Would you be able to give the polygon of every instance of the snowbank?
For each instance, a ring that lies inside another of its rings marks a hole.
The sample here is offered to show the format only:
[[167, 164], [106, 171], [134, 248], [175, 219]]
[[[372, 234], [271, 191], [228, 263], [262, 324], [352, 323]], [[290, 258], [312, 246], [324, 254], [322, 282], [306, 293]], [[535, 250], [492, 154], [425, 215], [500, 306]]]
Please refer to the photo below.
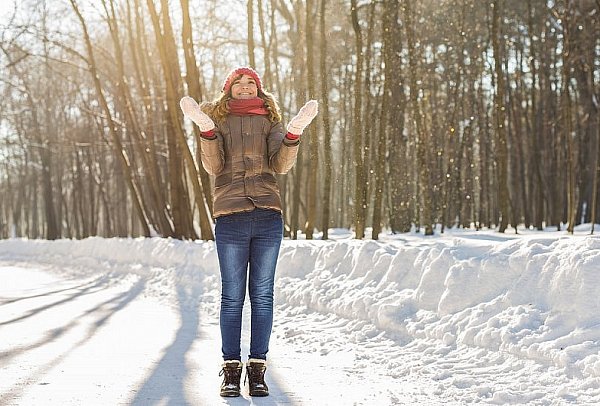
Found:
[[[492, 232], [429, 238], [404, 236], [382, 242], [346, 240], [328, 241], [284, 241], [280, 254], [276, 298], [278, 304], [369, 322], [400, 342], [408, 343], [416, 339], [440, 339], [447, 347], [465, 346], [509, 353], [519, 357], [565, 369], [568, 373], [597, 381], [600, 376], [600, 239], [595, 236], [575, 237], [546, 233], [501, 239]], [[81, 241], [62, 240], [52, 241], [0, 240], [0, 260], [23, 260], [66, 265], [83, 273], [112, 272], [129, 272], [150, 276], [157, 283], [185, 284], [199, 293], [213, 296], [218, 286], [218, 264], [214, 244], [210, 242], [185, 242], [168, 239], [111, 239], [89, 238]]]

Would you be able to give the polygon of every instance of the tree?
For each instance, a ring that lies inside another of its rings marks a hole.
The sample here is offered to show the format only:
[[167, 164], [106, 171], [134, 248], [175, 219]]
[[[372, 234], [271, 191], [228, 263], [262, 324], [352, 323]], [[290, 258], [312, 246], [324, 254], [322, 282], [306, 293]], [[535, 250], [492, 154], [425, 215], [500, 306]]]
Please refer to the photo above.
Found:
[[419, 89], [416, 78], [417, 70], [417, 54], [416, 56], [411, 0], [405, 0], [405, 11], [406, 27], [410, 73], [410, 98], [413, 111], [417, 141], [418, 177], [422, 196], [419, 216], [420, 222], [425, 228], [424, 235], [433, 235], [433, 224], [431, 210], [432, 204], [429, 185], [430, 183], [430, 173], [429, 169], [430, 161], [427, 156], [428, 142], [427, 135], [424, 127], [423, 118], [419, 101]]
[[498, 188], [498, 197], [500, 208], [500, 223], [499, 232], [503, 233], [506, 229], [508, 224], [509, 212], [510, 207], [507, 172], [507, 155], [508, 155], [505, 123], [506, 121], [506, 112], [504, 90], [505, 88], [504, 75], [502, 64], [502, 56], [500, 53], [500, 41], [499, 43], [500, 32], [501, 0], [494, 0], [491, 5], [493, 9], [492, 16], [492, 30], [491, 35], [493, 47], [493, 54], [495, 66], [495, 120], [497, 136]]
[[363, 67], [363, 38], [358, 16], [358, 9], [356, 0], [351, 0], [351, 12], [352, 24], [355, 35], [356, 47], [356, 63], [354, 75], [354, 88], [355, 92], [354, 97], [353, 122], [353, 153], [355, 169], [354, 213], [354, 218], [355, 238], [360, 239], [364, 238], [366, 223], [365, 225], [367, 196], [366, 180], [364, 177], [363, 134], [362, 115], [362, 99], [363, 87], [362, 83]]
[[327, 4], [327, 0], [321, 0], [319, 17], [320, 27], [320, 57], [319, 64], [320, 74], [321, 96], [322, 104], [320, 108], [320, 114], [322, 118], [323, 124], [324, 162], [324, 176], [322, 214], [322, 230], [323, 232], [322, 239], [329, 239], [328, 232], [330, 224], [330, 203], [332, 176], [332, 155], [331, 136], [330, 115], [327, 60], [327, 49], [328, 51], [326, 25], [325, 20]]
[[[317, 208], [317, 180], [319, 169], [318, 141], [315, 126], [313, 125], [308, 127], [309, 147], [309, 156], [310, 164], [308, 167], [308, 183], [307, 206], [307, 219], [305, 229], [306, 239], [312, 239], [316, 222]], [[308, 96], [311, 100], [316, 97], [316, 90], [313, 55], [314, 53], [313, 28], [312, 22], [314, 18], [314, 5], [312, 0], [306, 0], [306, 7], [305, 28], [306, 46], [306, 58], [307, 78]]]
[[247, 43], [249, 59], [249, 64], [252, 68], [256, 68], [255, 55], [254, 27], [254, 13], [253, 8], [254, 0], [247, 0], [247, 36], [248, 38]]
[[[196, 60], [194, 48], [194, 41], [192, 33], [192, 27], [189, 10], [189, 0], [181, 0], [181, 4], [183, 20], [182, 33], [182, 42], [184, 51], [186, 67], [186, 82], [189, 94], [193, 98], [197, 100], [203, 100], [203, 94], [201, 86], [201, 77]], [[212, 222], [209, 216], [212, 212], [212, 193], [210, 187], [210, 181], [208, 173], [205, 171], [202, 165], [198, 165], [198, 173], [200, 177], [199, 189], [201, 189], [202, 197], [196, 200], [198, 204], [201, 233], [203, 237], [212, 238]], [[200, 132], [198, 126], [193, 126], [196, 137], [200, 137]], [[201, 148], [201, 143], [197, 142], [198, 148]], [[195, 193], [199, 193], [201, 191], [197, 189]]]

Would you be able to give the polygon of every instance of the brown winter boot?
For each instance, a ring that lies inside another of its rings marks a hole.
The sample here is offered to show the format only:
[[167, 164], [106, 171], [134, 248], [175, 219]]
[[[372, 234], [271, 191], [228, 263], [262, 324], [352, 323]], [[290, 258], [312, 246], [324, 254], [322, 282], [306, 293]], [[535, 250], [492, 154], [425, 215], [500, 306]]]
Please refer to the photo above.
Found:
[[264, 376], [266, 369], [266, 361], [261, 359], [249, 359], [246, 367], [247, 373], [246, 377], [249, 381], [249, 392], [250, 396], [263, 397], [269, 395], [268, 387], [264, 380]]
[[230, 360], [223, 363], [223, 367], [219, 375], [220, 376], [224, 376], [223, 382], [220, 389], [220, 396], [225, 397], [236, 397], [240, 396], [240, 382], [242, 371], [242, 362], [237, 360]]

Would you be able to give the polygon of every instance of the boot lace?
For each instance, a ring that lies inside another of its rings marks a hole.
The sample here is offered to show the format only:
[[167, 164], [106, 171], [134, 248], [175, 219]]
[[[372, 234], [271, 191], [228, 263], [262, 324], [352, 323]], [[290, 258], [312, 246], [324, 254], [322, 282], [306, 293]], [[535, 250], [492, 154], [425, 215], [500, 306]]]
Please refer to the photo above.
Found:
[[219, 376], [224, 376], [224, 380], [223, 384], [225, 385], [229, 385], [236, 384], [238, 383], [241, 376], [241, 370], [237, 367], [239, 366], [232, 366], [226, 365], [228, 366], [224, 366], [222, 370], [220, 371]]
[[247, 373], [244, 380], [244, 386], [249, 377], [251, 384], [257, 385], [265, 385], [264, 379], [264, 375], [266, 368], [262, 365], [247, 365]]

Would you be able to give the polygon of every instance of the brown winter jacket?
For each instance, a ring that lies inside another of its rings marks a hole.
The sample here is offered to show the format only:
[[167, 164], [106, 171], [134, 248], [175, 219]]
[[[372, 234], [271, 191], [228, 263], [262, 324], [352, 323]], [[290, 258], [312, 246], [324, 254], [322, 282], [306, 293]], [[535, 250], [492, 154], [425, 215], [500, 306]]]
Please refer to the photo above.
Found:
[[213, 195], [213, 218], [234, 213], [253, 210], [255, 207], [272, 209], [282, 211], [279, 188], [274, 173], [284, 174], [288, 172], [294, 164], [298, 153], [299, 141], [284, 140], [285, 133], [281, 122], [273, 123], [264, 115], [228, 115], [224, 122], [217, 125], [214, 139], [201, 137], [201, 162], [208, 173], [215, 176]]

